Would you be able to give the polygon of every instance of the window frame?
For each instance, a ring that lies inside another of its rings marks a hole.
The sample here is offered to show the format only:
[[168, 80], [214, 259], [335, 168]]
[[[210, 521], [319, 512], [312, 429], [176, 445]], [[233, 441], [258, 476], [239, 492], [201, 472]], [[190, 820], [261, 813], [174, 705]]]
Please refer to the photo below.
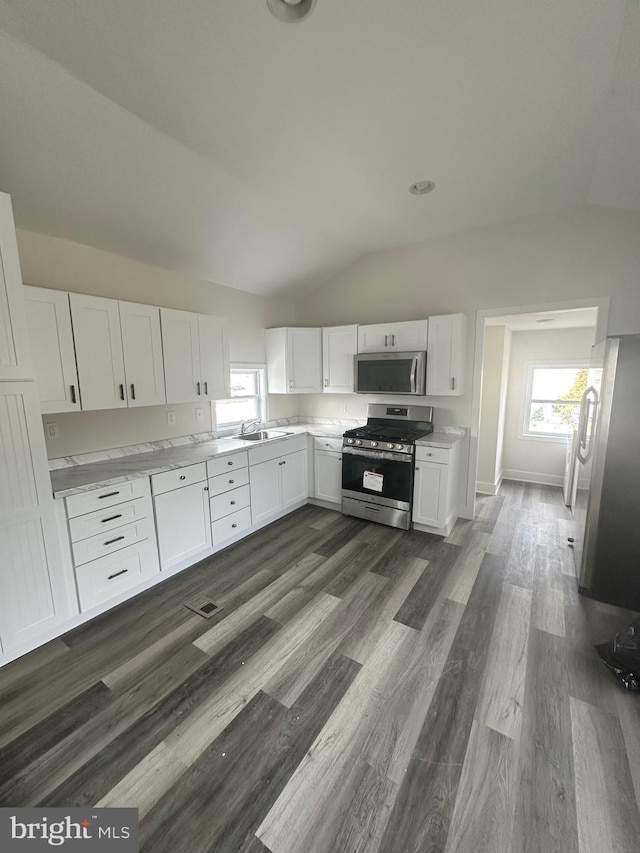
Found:
[[531, 432], [529, 429], [530, 411], [531, 404], [535, 402], [557, 404], [571, 404], [579, 406], [580, 401], [570, 401], [555, 399], [541, 399], [532, 397], [534, 374], [536, 369], [589, 369], [589, 363], [579, 359], [565, 359], [548, 361], [540, 360], [525, 362], [525, 380], [523, 387], [521, 402], [519, 439], [532, 440], [566, 444], [567, 440], [571, 435], [571, 431], [564, 433]]
[[234, 372], [241, 373], [256, 372], [256, 379], [258, 390], [258, 395], [251, 394], [239, 395], [213, 401], [214, 407], [215, 431], [218, 435], [222, 436], [237, 433], [242, 425], [242, 420], [220, 426], [218, 420], [217, 404], [228, 400], [257, 399], [259, 412], [258, 417], [262, 423], [266, 423], [268, 416], [268, 399], [266, 379], [266, 365], [254, 363], [235, 363], [230, 365], [230, 389], [233, 382]]

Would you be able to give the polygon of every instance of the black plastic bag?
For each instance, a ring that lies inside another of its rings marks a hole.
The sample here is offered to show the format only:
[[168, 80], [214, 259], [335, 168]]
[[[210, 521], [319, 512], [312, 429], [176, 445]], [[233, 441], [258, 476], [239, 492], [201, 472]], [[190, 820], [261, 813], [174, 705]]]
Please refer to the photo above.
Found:
[[596, 650], [603, 661], [625, 688], [631, 691], [640, 691], [640, 619], [636, 619], [625, 631], [620, 633], [610, 641], [595, 646]]

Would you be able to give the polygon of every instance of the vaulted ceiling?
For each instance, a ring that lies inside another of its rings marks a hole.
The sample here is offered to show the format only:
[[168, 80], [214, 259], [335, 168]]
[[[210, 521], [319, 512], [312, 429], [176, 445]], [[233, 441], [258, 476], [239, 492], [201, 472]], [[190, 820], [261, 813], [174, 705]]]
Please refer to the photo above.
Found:
[[[327, 275], [366, 253], [506, 220], [588, 203], [640, 209], [640, 6], [636, 0], [488, 0], [320, 0], [306, 21], [287, 25], [272, 17], [262, 0], [0, 0], [0, 188], [12, 194], [18, 225], [258, 293], [267, 293]], [[408, 194], [409, 185], [424, 178], [436, 181], [436, 191], [422, 198]]]

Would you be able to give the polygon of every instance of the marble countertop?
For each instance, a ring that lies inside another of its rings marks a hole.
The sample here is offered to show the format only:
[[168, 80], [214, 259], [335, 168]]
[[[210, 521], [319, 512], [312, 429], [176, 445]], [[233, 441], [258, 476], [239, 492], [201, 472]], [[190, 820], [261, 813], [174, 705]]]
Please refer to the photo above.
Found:
[[435, 430], [429, 435], [416, 441], [416, 446], [429, 446], [450, 449], [453, 445], [462, 440], [465, 436], [464, 431], [459, 434], [451, 432], [446, 432]]
[[[54, 499], [103, 487], [154, 474], [160, 473], [227, 455], [241, 450], [263, 445], [265, 442], [226, 438], [193, 443], [112, 458], [85, 464], [78, 464], [50, 471]], [[308, 434], [320, 436], [341, 436], [345, 428], [337, 425], [312, 423], [291, 425], [271, 428], [287, 434], [281, 437], [268, 440], [270, 444], [283, 441], [294, 434]]]

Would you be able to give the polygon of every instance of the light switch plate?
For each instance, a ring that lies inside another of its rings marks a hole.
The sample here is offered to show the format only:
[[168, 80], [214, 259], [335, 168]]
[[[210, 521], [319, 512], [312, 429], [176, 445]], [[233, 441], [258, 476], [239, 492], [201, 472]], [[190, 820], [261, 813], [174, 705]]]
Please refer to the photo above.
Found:
[[204, 409], [201, 407], [197, 407], [195, 410], [195, 418], [196, 422], [202, 422], [204, 419]]
[[340, 413], [345, 414], [343, 413], [347, 413], [347, 403], [345, 402], [341, 402], [340, 405]]
[[167, 424], [170, 425], [175, 425], [176, 423], [176, 415], [174, 411], [171, 411], [167, 412]]

